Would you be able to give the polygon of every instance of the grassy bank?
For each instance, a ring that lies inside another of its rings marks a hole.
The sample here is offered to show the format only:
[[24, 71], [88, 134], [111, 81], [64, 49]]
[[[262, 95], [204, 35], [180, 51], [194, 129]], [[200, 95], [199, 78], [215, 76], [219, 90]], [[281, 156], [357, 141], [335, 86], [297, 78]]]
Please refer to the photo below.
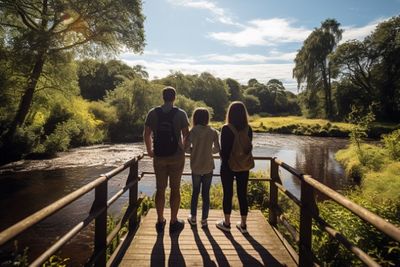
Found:
[[[264, 132], [273, 133], [290, 134], [310, 136], [333, 137], [348, 137], [353, 125], [349, 123], [341, 122], [333, 122], [323, 119], [309, 119], [298, 116], [274, 117], [261, 117], [256, 115], [250, 117], [250, 124], [255, 132]], [[372, 138], [379, 138], [381, 134], [388, 133], [396, 129], [400, 128], [399, 124], [381, 123], [372, 123], [371, 128], [368, 133], [368, 136]], [[212, 122], [211, 125], [219, 130], [222, 126], [223, 122]]]

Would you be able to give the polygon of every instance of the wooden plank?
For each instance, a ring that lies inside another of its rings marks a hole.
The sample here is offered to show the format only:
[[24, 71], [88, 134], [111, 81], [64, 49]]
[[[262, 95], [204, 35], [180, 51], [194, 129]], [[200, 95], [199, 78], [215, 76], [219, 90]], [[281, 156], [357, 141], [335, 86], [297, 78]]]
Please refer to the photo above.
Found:
[[[231, 232], [227, 234], [216, 228], [215, 223], [223, 217], [223, 212], [219, 210], [210, 210], [209, 217], [209, 227], [203, 230], [199, 224], [195, 227], [191, 227], [186, 220], [190, 210], [179, 210], [178, 218], [185, 219], [185, 227], [180, 233], [169, 234], [169, 224], [167, 223], [163, 234], [157, 235], [155, 228], [156, 218], [156, 210], [152, 208], [144, 219], [122, 260], [119, 266], [225, 266], [297, 266], [260, 211], [250, 211], [248, 217], [248, 228], [249, 234], [242, 234], [235, 226], [236, 221], [240, 221], [240, 214], [234, 210], [231, 215], [232, 225]], [[170, 219], [170, 209], [165, 209], [164, 214], [166, 219]], [[202, 217], [200, 212], [198, 218]]]

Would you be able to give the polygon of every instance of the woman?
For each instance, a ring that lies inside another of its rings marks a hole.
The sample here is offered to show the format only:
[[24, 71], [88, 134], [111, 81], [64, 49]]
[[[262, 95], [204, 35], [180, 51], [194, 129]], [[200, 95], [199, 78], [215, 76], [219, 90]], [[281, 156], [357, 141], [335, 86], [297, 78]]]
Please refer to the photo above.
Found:
[[193, 127], [190, 131], [187, 139], [185, 143], [186, 148], [186, 152], [190, 153], [190, 164], [192, 172], [192, 188], [191, 209], [191, 213], [188, 218], [188, 222], [193, 226], [196, 225], [197, 206], [199, 193], [201, 187], [203, 204], [202, 207], [202, 218], [201, 223], [202, 227], [207, 227], [207, 221], [209, 210], [209, 194], [212, 178], [214, 166], [213, 153], [218, 153], [220, 149], [218, 138], [218, 132], [208, 125], [209, 121], [209, 113], [207, 109], [203, 108], [198, 108], [193, 112], [192, 123]]
[[222, 127], [221, 134], [221, 149], [220, 153], [221, 159], [221, 178], [223, 189], [223, 202], [224, 220], [217, 222], [216, 227], [224, 231], [230, 231], [230, 217], [232, 209], [233, 185], [233, 180], [236, 179], [237, 189], [237, 194], [240, 208], [241, 220], [236, 226], [242, 233], [247, 233], [247, 223], [246, 225], [248, 210], [247, 193], [247, 189], [249, 174], [249, 170], [254, 167], [254, 161], [252, 155], [252, 147], [251, 143], [252, 137], [252, 130], [248, 123], [248, 117], [246, 108], [243, 103], [239, 101], [235, 101], [229, 106], [226, 119], [226, 124]]

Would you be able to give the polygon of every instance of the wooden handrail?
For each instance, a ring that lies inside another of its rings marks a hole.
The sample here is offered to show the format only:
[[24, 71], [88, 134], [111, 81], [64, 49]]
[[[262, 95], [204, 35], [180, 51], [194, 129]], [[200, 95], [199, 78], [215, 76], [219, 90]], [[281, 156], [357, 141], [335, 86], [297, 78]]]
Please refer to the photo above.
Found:
[[[0, 233], [0, 246], [4, 245], [38, 223], [47, 218], [78, 199], [94, 189], [95, 191], [95, 200], [89, 214], [85, 219], [78, 223], [62, 236], [52, 245], [30, 264], [30, 266], [40, 266], [51, 256], [55, 253], [77, 234], [94, 220], [96, 220], [95, 227], [95, 251], [91, 261], [97, 266], [106, 266], [106, 261], [105, 254], [107, 246], [111, 239], [117, 235], [122, 226], [114, 230], [107, 240], [106, 232], [107, 222], [107, 208], [128, 190], [130, 191], [130, 196], [137, 196], [137, 184], [140, 179], [137, 172], [138, 161], [143, 158], [142, 154], [126, 162], [122, 165], [102, 175], [91, 182], [72, 192], [60, 199], [6, 229]], [[127, 168], [131, 169], [125, 186], [109, 199], [107, 199], [107, 181]], [[137, 225], [137, 218], [138, 199], [133, 197], [130, 202], [128, 208], [130, 212], [129, 216], [124, 216], [124, 222], [121, 222], [122, 225], [129, 219], [130, 235], [134, 231], [133, 227]], [[131, 172], [136, 170], [136, 174]]]
[[321, 183], [307, 175], [303, 175], [303, 180], [308, 184], [339, 204], [347, 209], [360, 218], [369, 223], [379, 230], [398, 242], [400, 242], [400, 229], [385, 220], [377, 215], [362, 207], [348, 199], [342, 195]]

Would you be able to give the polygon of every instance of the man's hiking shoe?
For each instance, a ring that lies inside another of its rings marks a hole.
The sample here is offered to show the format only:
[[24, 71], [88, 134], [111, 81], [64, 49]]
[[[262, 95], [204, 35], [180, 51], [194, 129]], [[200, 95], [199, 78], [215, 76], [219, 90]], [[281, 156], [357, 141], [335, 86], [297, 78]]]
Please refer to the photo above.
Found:
[[170, 227], [169, 229], [170, 233], [173, 233], [182, 231], [184, 227], [184, 223], [185, 224], [183, 220], [181, 219], [177, 219], [174, 223], [170, 223]]
[[196, 226], [197, 222], [196, 223], [196, 218], [191, 216], [190, 214], [188, 217], [188, 221], [191, 226]]
[[230, 223], [229, 225], [225, 224], [224, 220], [220, 220], [222, 221], [219, 221], [216, 223], [216, 227], [221, 230], [225, 232], [230, 232]]
[[157, 222], [155, 227], [156, 227], [157, 234], [158, 233], [162, 233], [164, 230], [166, 223], [166, 219], [165, 219], [161, 222]]
[[201, 219], [201, 227], [203, 228], [207, 228], [208, 226], [208, 224], [207, 219], [203, 219], [202, 221]]
[[237, 229], [243, 234], [244, 234], [248, 233], [247, 229], [247, 225], [246, 225], [243, 227], [241, 223], [242, 222], [238, 222], [236, 225]]

